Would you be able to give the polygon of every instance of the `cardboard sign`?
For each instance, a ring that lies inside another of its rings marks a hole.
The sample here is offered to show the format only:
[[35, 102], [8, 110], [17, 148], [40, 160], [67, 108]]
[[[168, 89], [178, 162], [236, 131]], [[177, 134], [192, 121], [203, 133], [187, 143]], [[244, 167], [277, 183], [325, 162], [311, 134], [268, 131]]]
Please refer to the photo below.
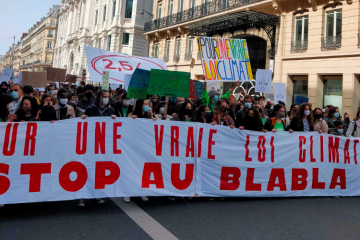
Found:
[[74, 83], [76, 83], [77, 77], [76, 75], [71, 75], [68, 74], [67, 73], [66, 78], [65, 82]]
[[4, 81], [8, 83], [8, 82], [11, 78], [13, 75], [14, 69], [7, 67], [5, 67], [0, 77], [0, 83], [4, 82]]
[[190, 80], [189, 97], [189, 98], [194, 99], [200, 99], [202, 98], [203, 84], [205, 83], [195, 80]]
[[47, 72], [30, 72], [24, 71], [22, 74], [22, 85], [24, 86], [29, 85], [33, 87], [34, 88], [42, 88], [46, 87], [47, 83]]
[[151, 72], [149, 86], [149, 94], [151, 95], [170, 96], [174, 96], [187, 98], [189, 97], [190, 77], [190, 73], [186, 72], [171, 71], [152, 69]]
[[256, 81], [255, 92], [268, 93], [272, 92], [271, 91], [272, 72], [271, 70], [258, 69], [256, 73]]
[[206, 37], [197, 37], [198, 48], [201, 55], [201, 59], [205, 80], [212, 80], [225, 82], [244, 81], [254, 80], [253, 78], [248, 49], [247, 42], [245, 39], [230, 39]]
[[139, 99], [146, 99], [147, 97], [147, 92], [149, 84], [150, 76], [150, 71], [149, 71], [142, 69], [137, 68], [133, 74], [131, 78], [129, 86], [128, 85], [127, 96], [128, 98]]
[[309, 98], [298, 96], [296, 98], [295, 104], [300, 105], [303, 103], [308, 103], [309, 99]]
[[132, 75], [137, 68], [146, 69], [144, 70], [158, 69], [167, 70], [166, 65], [162, 59], [141, 57], [128, 55], [115, 52], [112, 52], [96, 48], [85, 46], [85, 50], [89, 71], [91, 81], [98, 82], [102, 82], [102, 71], [109, 71], [111, 75], [109, 79], [110, 83], [118, 83], [123, 84], [125, 80], [125, 75], [128, 74]]
[[274, 83], [274, 103], [277, 104], [278, 104], [279, 101], [286, 103], [286, 87], [285, 83]]
[[103, 71], [102, 82], [102, 89], [107, 90], [109, 90], [109, 71]]
[[66, 69], [54, 68], [51, 67], [47, 68], [47, 80], [57, 82], [64, 82], [66, 77]]

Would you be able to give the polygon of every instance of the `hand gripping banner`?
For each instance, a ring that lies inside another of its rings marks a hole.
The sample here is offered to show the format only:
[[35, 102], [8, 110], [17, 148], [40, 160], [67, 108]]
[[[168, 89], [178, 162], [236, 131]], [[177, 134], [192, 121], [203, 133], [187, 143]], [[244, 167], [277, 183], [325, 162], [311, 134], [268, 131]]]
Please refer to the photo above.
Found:
[[85, 120], [75, 119], [56, 122], [0, 123], [0, 203], [8, 204], [16, 203], [69, 200], [84, 198], [91, 198], [137, 196], [212, 196], [277, 197], [298, 196], [360, 196], [360, 174], [357, 156], [360, 139], [339, 137], [325, 134], [311, 133], [266, 133], [243, 131], [222, 126], [213, 126], [206, 124], [124, 118], [89, 118]]

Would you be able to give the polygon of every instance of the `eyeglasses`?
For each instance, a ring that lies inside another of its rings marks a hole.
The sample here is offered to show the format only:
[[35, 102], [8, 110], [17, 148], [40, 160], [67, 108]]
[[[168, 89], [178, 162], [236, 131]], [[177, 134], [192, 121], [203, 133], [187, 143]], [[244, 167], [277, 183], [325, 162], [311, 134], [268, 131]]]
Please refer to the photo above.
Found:
[[14, 91], [17, 92], [19, 91], [16, 89], [12, 90], [10, 90], [10, 93]]

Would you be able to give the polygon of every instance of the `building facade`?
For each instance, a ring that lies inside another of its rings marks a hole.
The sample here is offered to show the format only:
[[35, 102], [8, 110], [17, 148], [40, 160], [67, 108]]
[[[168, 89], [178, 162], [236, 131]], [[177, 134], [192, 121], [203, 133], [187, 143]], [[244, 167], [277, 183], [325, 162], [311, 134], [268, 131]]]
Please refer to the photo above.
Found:
[[[360, 104], [359, 82], [360, 68], [360, 39], [359, 35], [360, 23], [360, 5], [358, 0], [211, 0], [159, 0], [154, 2], [153, 20], [145, 24], [145, 34], [150, 43], [150, 56], [164, 59], [169, 69], [188, 72], [190, 68], [190, 62], [193, 57], [196, 61], [195, 67], [191, 71], [193, 79], [203, 79], [203, 72], [199, 56], [197, 44], [194, 37], [201, 35], [215, 37], [247, 39], [250, 58], [254, 77], [257, 69], [272, 69], [274, 74], [273, 82], [285, 83], [287, 87], [287, 106], [293, 104], [297, 96], [307, 97], [314, 107], [322, 107], [326, 105], [334, 105], [339, 107], [342, 114], [347, 113], [354, 117]], [[251, 87], [245, 85], [246, 93], [255, 94]], [[230, 84], [224, 84], [224, 89], [228, 88]]]
[[[85, 51], [85, 46], [90, 46], [115, 52], [138, 56], [148, 56], [149, 43], [144, 36], [144, 23], [150, 20], [149, 16], [139, 13], [143, 11], [152, 12], [153, 0], [63, 0], [61, 6], [59, 22], [59, 32], [55, 48], [54, 67], [67, 69], [67, 74], [78, 75], [80, 79], [83, 70], [87, 69], [87, 65]], [[88, 76], [86, 81], [91, 81]]]
[[[29, 29], [27, 34], [22, 36], [21, 43], [21, 47], [20, 51], [21, 55], [19, 66], [19, 71], [34, 71], [39, 72], [46, 71], [47, 68], [52, 66], [53, 60], [53, 54], [57, 32], [58, 22], [58, 18], [60, 10], [60, 5], [54, 5], [46, 15], [30, 29]], [[18, 58], [15, 59], [18, 61]]]
[[4, 70], [5, 64], [5, 55], [0, 55], [0, 73]]

